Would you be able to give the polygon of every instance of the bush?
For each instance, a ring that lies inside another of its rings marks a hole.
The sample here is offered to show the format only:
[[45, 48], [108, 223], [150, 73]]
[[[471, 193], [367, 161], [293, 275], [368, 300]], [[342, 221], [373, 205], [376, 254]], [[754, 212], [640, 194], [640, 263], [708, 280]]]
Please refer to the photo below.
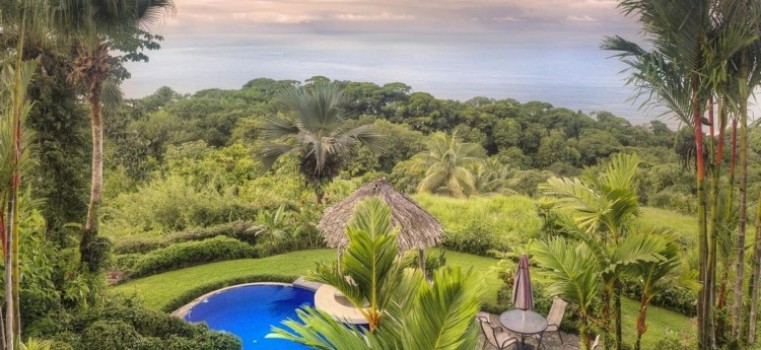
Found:
[[252, 258], [257, 256], [255, 248], [236, 239], [220, 236], [202, 241], [179, 243], [171, 246], [153, 251], [145, 255], [136, 262], [131, 272], [134, 277], [147, 275], [174, 269], [216, 261], [246, 258]]
[[142, 238], [126, 240], [118, 243], [114, 249], [114, 253], [120, 254], [146, 253], [157, 249], [164, 248], [174, 243], [179, 243], [191, 241], [199, 241], [220, 236], [224, 236], [236, 239], [254, 246], [257, 242], [255, 233], [252, 229], [255, 224], [245, 221], [236, 221], [228, 223], [207, 227], [191, 229], [170, 234], [163, 239], [155, 238]]
[[121, 321], [97, 321], [85, 329], [81, 337], [82, 350], [114, 350], [135, 349], [138, 344], [138, 335], [131, 326]]
[[667, 191], [663, 191], [655, 194], [650, 198], [648, 204], [652, 206], [677, 211], [686, 215], [691, 215], [696, 213], [697, 207], [697, 200], [694, 196], [686, 194]]
[[494, 229], [490, 223], [479, 219], [468, 221], [462, 233], [456, 234], [448, 234], [444, 242], [444, 246], [453, 250], [483, 256], [490, 255], [489, 251], [494, 250], [501, 250], [506, 248], [500, 244], [498, 244], [494, 236]]

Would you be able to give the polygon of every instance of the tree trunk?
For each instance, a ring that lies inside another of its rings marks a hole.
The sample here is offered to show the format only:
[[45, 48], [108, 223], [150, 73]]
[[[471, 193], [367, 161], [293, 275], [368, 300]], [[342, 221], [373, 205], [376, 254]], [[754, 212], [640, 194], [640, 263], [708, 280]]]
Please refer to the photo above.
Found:
[[[707, 295], [708, 299], [706, 305], [710, 306], [714, 305], [715, 295], [715, 284], [717, 257], [717, 241], [719, 225], [719, 211], [720, 177], [721, 165], [719, 162], [720, 158], [717, 154], [716, 157], [709, 157], [709, 159], [716, 161], [711, 168], [710, 172], [711, 176], [710, 207], [710, 231], [707, 236], [708, 256], [708, 263], [706, 271], [706, 284], [708, 287]], [[714, 134], [714, 114], [713, 97], [709, 97], [708, 111], [710, 127], [710, 150], [709, 154], [714, 155], [716, 150]], [[714, 316], [712, 310], [709, 306], [709, 313], [707, 320], [707, 326], [712, 330], [709, 334], [709, 343], [712, 349], [716, 347]]]
[[751, 296], [751, 300], [749, 321], [748, 342], [750, 345], [755, 344], [756, 327], [758, 314], [759, 290], [759, 283], [761, 283], [761, 203], [759, 203], [755, 224], [756, 228], [755, 247], [753, 257]]
[[91, 109], [92, 156], [91, 185], [91, 190], [85, 227], [80, 245], [81, 263], [90, 272], [94, 272], [98, 268], [93, 260], [93, 244], [98, 232], [98, 211], [100, 206], [103, 181], [103, 128], [101, 104], [101, 81], [91, 83], [88, 94], [88, 99]]
[[620, 281], [617, 280], [614, 285], [614, 291], [615, 313], [615, 331], [616, 341], [615, 346], [616, 350], [622, 350], [622, 307], [621, 303], [622, 293], [622, 287]]
[[[11, 266], [12, 264], [11, 254], [9, 249], [4, 257], [5, 275], [5, 290], [6, 316], [5, 331], [6, 349], [10, 350], [14, 349], [14, 328], [15, 313], [13, 293], [13, 275]], [[13, 198], [10, 198], [8, 204], [8, 227], [6, 230], [6, 240], [10, 249], [10, 247], [15, 239], [11, 229], [12, 221], [10, 218], [13, 217]]]
[[696, 181], [698, 204], [699, 259], [700, 275], [700, 281], [703, 285], [700, 292], [698, 303], [698, 348], [701, 350], [710, 348], [710, 332], [708, 319], [710, 312], [710, 286], [706, 284], [707, 280], [708, 250], [706, 217], [704, 173], [704, 161], [703, 138], [700, 103], [698, 92], [698, 83], [697, 78], [694, 78], [692, 90], [693, 90], [693, 112], [694, 134], [696, 141]]
[[732, 339], [736, 341], [740, 341], [742, 328], [743, 288], [745, 267], [745, 242], [747, 211], [747, 153], [748, 146], [747, 123], [747, 102], [740, 99], [740, 135], [739, 158], [740, 175], [739, 182], [739, 208], [738, 231], [738, 240], [737, 247], [738, 251], [736, 272], [735, 289], [735, 298], [732, 313], [733, 317], [732, 322]]
[[604, 347], [606, 349], [610, 349], [612, 344], [614, 343], [611, 334], [611, 316], [612, 312], [611, 308], [612, 300], [612, 292], [611, 287], [607, 286], [603, 286], [602, 297], [602, 304], [601, 317], [603, 334], [605, 342]]
[[641, 350], [641, 339], [643, 335], [647, 330], [646, 319], [649, 300], [643, 292], [640, 301], [640, 305], [639, 312], [637, 320], [637, 336], [635, 344], [635, 350]]

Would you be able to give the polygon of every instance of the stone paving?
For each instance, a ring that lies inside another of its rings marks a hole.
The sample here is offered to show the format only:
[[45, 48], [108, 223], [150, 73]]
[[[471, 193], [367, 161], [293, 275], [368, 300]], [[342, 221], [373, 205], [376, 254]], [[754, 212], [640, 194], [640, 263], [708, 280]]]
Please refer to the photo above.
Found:
[[[562, 344], [556, 333], [552, 332], [543, 338], [541, 348], [543, 350], [579, 350], [579, 340], [577, 335], [563, 332], [562, 335]], [[538, 339], [531, 337], [527, 337], [525, 340], [527, 345], [531, 345], [531, 349], [536, 349], [538, 343]], [[489, 350], [493, 350], [496, 348], [484, 342], [484, 337], [482, 333], [481, 338], [482, 349]], [[498, 316], [490, 313], [490, 317], [492, 324], [499, 324]], [[510, 346], [507, 350], [512, 350], [517, 349], [517, 346]], [[514, 335], [519, 339], [520, 339], [518, 335]]]

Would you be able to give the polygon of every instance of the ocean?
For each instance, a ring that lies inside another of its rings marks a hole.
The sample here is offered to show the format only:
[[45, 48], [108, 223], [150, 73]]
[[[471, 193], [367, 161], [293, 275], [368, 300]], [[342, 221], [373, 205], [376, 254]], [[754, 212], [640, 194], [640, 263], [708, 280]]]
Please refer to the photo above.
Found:
[[439, 98], [465, 100], [477, 96], [496, 98], [513, 98], [521, 102], [536, 100], [548, 102], [555, 106], [588, 112], [608, 111], [640, 125], [657, 118], [671, 125], [677, 125], [669, 116], [662, 116], [662, 109], [639, 109], [641, 103], [630, 101], [635, 91], [625, 84], [625, 75], [619, 73], [626, 67], [607, 52], [599, 49], [599, 41], [580, 43], [576, 40], [566, 44], [533, 42], [524, 38], [507, 38], [496, 36], [428, 37], [409, 39], [402, 36], [376, 36], [365, 34], [358, 36], [258, 36], [254, 39], [241, 38], [217, 42], [202, 38], [197, 41], [165, 42], [161, 50], [149, 53], [150, 62], [128, 64], [133, 77], [124, 84], [126, 97], [142, 97], [165, 85], [183, 93], [191, 93], [201, 89], [214, 88], [235, 89], [257, 77], [302, 80], [318, 75], [340, 80], [365, 81], [377, 83], [402, 82], [412, 87], [413, 91], [425, 91]]

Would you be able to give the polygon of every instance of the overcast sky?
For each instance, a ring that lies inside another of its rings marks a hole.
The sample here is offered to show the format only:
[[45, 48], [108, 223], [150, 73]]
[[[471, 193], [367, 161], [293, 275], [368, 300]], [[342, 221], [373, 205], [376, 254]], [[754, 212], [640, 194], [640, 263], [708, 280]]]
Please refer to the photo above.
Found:
[[387, 0], [284, 0], [272, 1], [250, 0], [176, 0], [177, 13], [153, 28], [175, 43], [214, 42], [224, 43], [243, 38], [297, 33], [316, 36], [347, 35], [362, 33], [402, 34], [413, 40], [415, 36], [465, 34], [504, 35], [506, 40], [519, 41], [543, 41], [557, 44], [588, 42], [598, 43], [602, 35], [619, 34], [630, 35], [636, 33], [636, 25], [622, 16], [616, 8], [616, 1], [604, 0]]

